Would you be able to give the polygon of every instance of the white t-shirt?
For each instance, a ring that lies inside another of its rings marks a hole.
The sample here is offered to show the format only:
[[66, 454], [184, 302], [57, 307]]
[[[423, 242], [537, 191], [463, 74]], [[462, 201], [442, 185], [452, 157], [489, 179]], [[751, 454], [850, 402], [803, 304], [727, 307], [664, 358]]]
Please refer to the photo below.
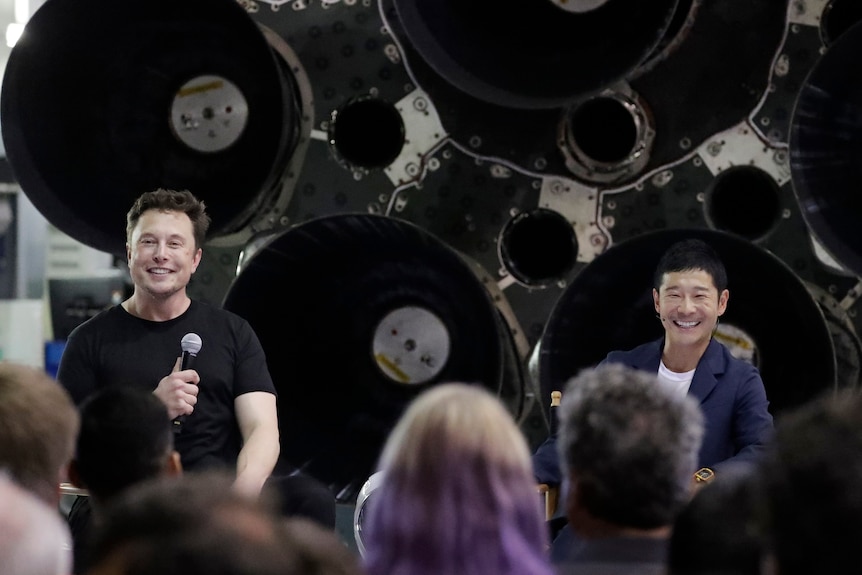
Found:
[[682, 395], [686, 395], [688, 393], [695, 371], [694, 369], [686, 372], [680, 373], [670, 371], [661, 360], [658, 372], [658, 378], [661, 384], [666, 386], [670, 389]]

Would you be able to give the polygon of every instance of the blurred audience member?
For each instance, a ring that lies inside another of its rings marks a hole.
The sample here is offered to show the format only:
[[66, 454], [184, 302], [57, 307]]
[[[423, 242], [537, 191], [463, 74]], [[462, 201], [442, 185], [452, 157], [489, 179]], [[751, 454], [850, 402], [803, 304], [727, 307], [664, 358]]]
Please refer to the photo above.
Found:
[[20, 485], [34, 493], [50, 505], [58, 508], [60, 501], [60, 484], [65, 481], [68, 465], [72, 457], [79, 424], [78, 413], [68, 393], [43, 370], [36, 368], [4, 361], [0, 365], [0, 466]]
[[67, 575], [70, 571], [72, 559], [70, 535], [68, 530], [56, 508], [50, 507], [33, 493], [23, 489], [12, 481], [4, 473], [0, 473], [0, 575]]
[[781, 575], [810, 575], [816, 573], [831, 574], [859, 572], [858, 546], [862, 540], [862, 416], [862, 398], [857, 391], [848, 391], [819, 398], [808, 404], [782, 416], [777, 422], [775, 439], [759, 469], [765, 492], [768, 541], [774, 573]]
[[532, 473], [529, 449], [523, 436], [512, 417], [498, 400], [483, 388], [457, 383], [437, 385], [417, 397], [403, 415], [384, 446], [379, 465], [384, 478], [368, 508], [369, 516], [363, 539], [365, 565], [370, 575], [548, 575], [552, 569], [546, 557], [547, 535], [541, 503]]
[[70, 478], [75, 485], [88, 490], [89, 497], [77, 497], [68, 516], [75, 546], [75, 573], [83, 573], [86, 562], [86, 541], [91, 522], [98, 519], [98, 514], [115, 497], [134, 484], [163, 475], [177, 475], [181, 473], [180, 456], [174, 449], [172, 424], [165, 406], [154, 394], [142, 389], [123, 386], [101, 388], [80, 405], [81, 428], [77, 441], [76, 454], [70, 467]]
[[560, 456], [565, 471], [566, 509], [569, 523], [554, 541], [551, 556], [561, 572], [567, 575], [594, 573], [634, 574], [643, 575], [664, 573], [672, 521], [690, 498], [691, 476], [697, 468], [698, 452], [703, 434], [703, 416], [695, 400], [659, 384], [656, 375], [617, 364], [610, 364], [583, 371], [567, 383], [557, 415]]
[[305, 518], [297, 517], [290, 517], [283, 522], [287, 537], [295, 547], [298, 558], [299, 569], [296, 574], [307, 575], [359, 575], [364, 573], [357, 554], [346, 546], [332, 530], [325, 529], [317, 523]]
[[284, 519], [267, 486], [258, 500], [233, 488], [233, 477], [222, 472], [205, 472], [172, 479], [157, 479], [133, 486], [118, 496], [105, 511], [93, 534], [90, 575], [359, 575], [358, 558], [347, 550], [333, 532], [305, 519]]
[[669, 575], [760, 575], [763, 562], [764, 542], [762, 529], [758, 519], [760, 504], [760, 495], [753, 466], [747, 464], [725, 466], [720, 477], [696, 492], [693, 498], [676, 518], [670, 540], [668, 561]]

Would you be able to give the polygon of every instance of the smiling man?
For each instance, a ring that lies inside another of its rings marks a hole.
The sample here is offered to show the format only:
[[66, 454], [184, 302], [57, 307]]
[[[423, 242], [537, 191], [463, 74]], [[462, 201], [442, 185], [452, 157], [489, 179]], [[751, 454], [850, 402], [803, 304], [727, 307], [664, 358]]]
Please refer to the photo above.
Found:
[[[58, 378], [78, 405], [97, 390], [110, 386], [134, 386], [151, 392], [165, 404], [170, 418], [186, 418], [176, 426], [175, 444], [185, 470], [194, 471], [223, 467], [235, 471], [235, 487], [242, 492], [256, 496], [266, 483], [277, 482], [283, 493], [286, 513], [304, 514], [334, 527], [335, 499], [326, 486], [300, 474], [282, 477], [271, 477], [280, 453], [276, 389], [269, 372], [263, 348], [248, 321], [230, 311], [190, 299], [186, 288], [200, 263], [209, 222], [204, 203], [188, 191], [159, 189], [139, 196], [127, 214], [127, 259], [134, 290], [129, 299], [104, 311], [77, 327], [70, 335], [59, 366]], [[197, 334], [202, 343], [192, 368], [182, 369], [181, 342], [187, 334]]]
[[764, 386], [758, 370], [750, 364], [732, 356], [729, 350], [712, 337], [721, 316], [725, 313], [729, 298], [725, 267], [712, 247], [697, 238], [674, 243], [664, 254], [655, 269], [653, 295], [654, 307], [665, 331], [664, 338], [638, 347], [630, 351], [611, 352], [603, 363], [619, 363], [658, 374], [659, 381], [682, 394], [687, 394], [698, 400], [705, 416], [706, 428], [699, 459], [702, 468], [694, 479], [696, 483], [712, 480], [717, 469], [731, 461], [737, 462], [754, 460], [762, 451], [765, 439], [772, 429], [772, 421]]
[[[700, 239], [688, 239], [673, 244], [661, 257], [654, 274], [652, 295], [657, 316], [665, 330], [664, 337], [627, 351], [611, 351], [602, 363], [618, 363], [656, 374], [660, 384], [697, 399], [705, 417], [705, 434], [699, 454], [700, 469], [691, 480], [696, 485], [711, 481], [724, 466], [732, 463], [751, 462], [759, 457], [773, 425], [763, 382], [756, 367], [732, 356], [728, 349], [712, 337], [721, 316], [725, 313], [730, 295], [725, 267], [713, 248]], [[559, 484], [561, 476], [555, 438], [551, 437], [533, 455], [534, 472], [539, 483]]]

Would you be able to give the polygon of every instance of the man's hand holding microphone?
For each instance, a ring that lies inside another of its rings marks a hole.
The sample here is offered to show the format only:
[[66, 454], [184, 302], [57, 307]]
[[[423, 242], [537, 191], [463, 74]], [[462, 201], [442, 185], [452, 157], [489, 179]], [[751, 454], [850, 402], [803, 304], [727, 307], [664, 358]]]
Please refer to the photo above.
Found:
[[171, 373], [160, 380], [154, 394], [166, 405], [169, 415], [173, 421], [175, 433], [180, 431], [186, 417], [194, 411], [199, 390], [198, 385], [200, 381], [199, 373], [192, 368], [195, 357], [202, 347], [201, 337], [194, 333], [188, 333], [182, 339], [181, 344], [182, 354], [177, 359]]

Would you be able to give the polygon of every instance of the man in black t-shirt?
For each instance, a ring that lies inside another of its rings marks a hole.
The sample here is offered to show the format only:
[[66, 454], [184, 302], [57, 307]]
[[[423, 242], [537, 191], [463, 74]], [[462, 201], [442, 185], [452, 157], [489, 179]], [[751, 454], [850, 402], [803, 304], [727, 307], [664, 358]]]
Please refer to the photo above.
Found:
[[[141, 195], [127, 214], [127, 259], [135, 292], [126, 300], [92, 318], [71, 332], [56, 376], [78, 404], [96, 390], [110, 385], [131, 385], [152, 391], [165, 405], [171, 419], [184, 418], [175, 442], [185, 468], [190, 471], [227, 466], [236, 470], [235, 489], [256, 496], [275, 468], [280, 450], [275, 388], [268, 370], [263, 349], [249, 322], [232, 312], [191, 300], [185, 289], [200, 262], [209, 219], [203, 203], [187, 191], [158, 190]], [[310, 482], [284, 490], [289, 499], [300, 500], [285, 507], [334, 526], [334, 498], [325, 486]], [[190, 332], [200, 336], [202, 344], [192, 369], [181, 369], [181, 339]], [[303, 506], [314, 499], [311, 511]], [[290, 478], [292, 483], [311, 478]]]

